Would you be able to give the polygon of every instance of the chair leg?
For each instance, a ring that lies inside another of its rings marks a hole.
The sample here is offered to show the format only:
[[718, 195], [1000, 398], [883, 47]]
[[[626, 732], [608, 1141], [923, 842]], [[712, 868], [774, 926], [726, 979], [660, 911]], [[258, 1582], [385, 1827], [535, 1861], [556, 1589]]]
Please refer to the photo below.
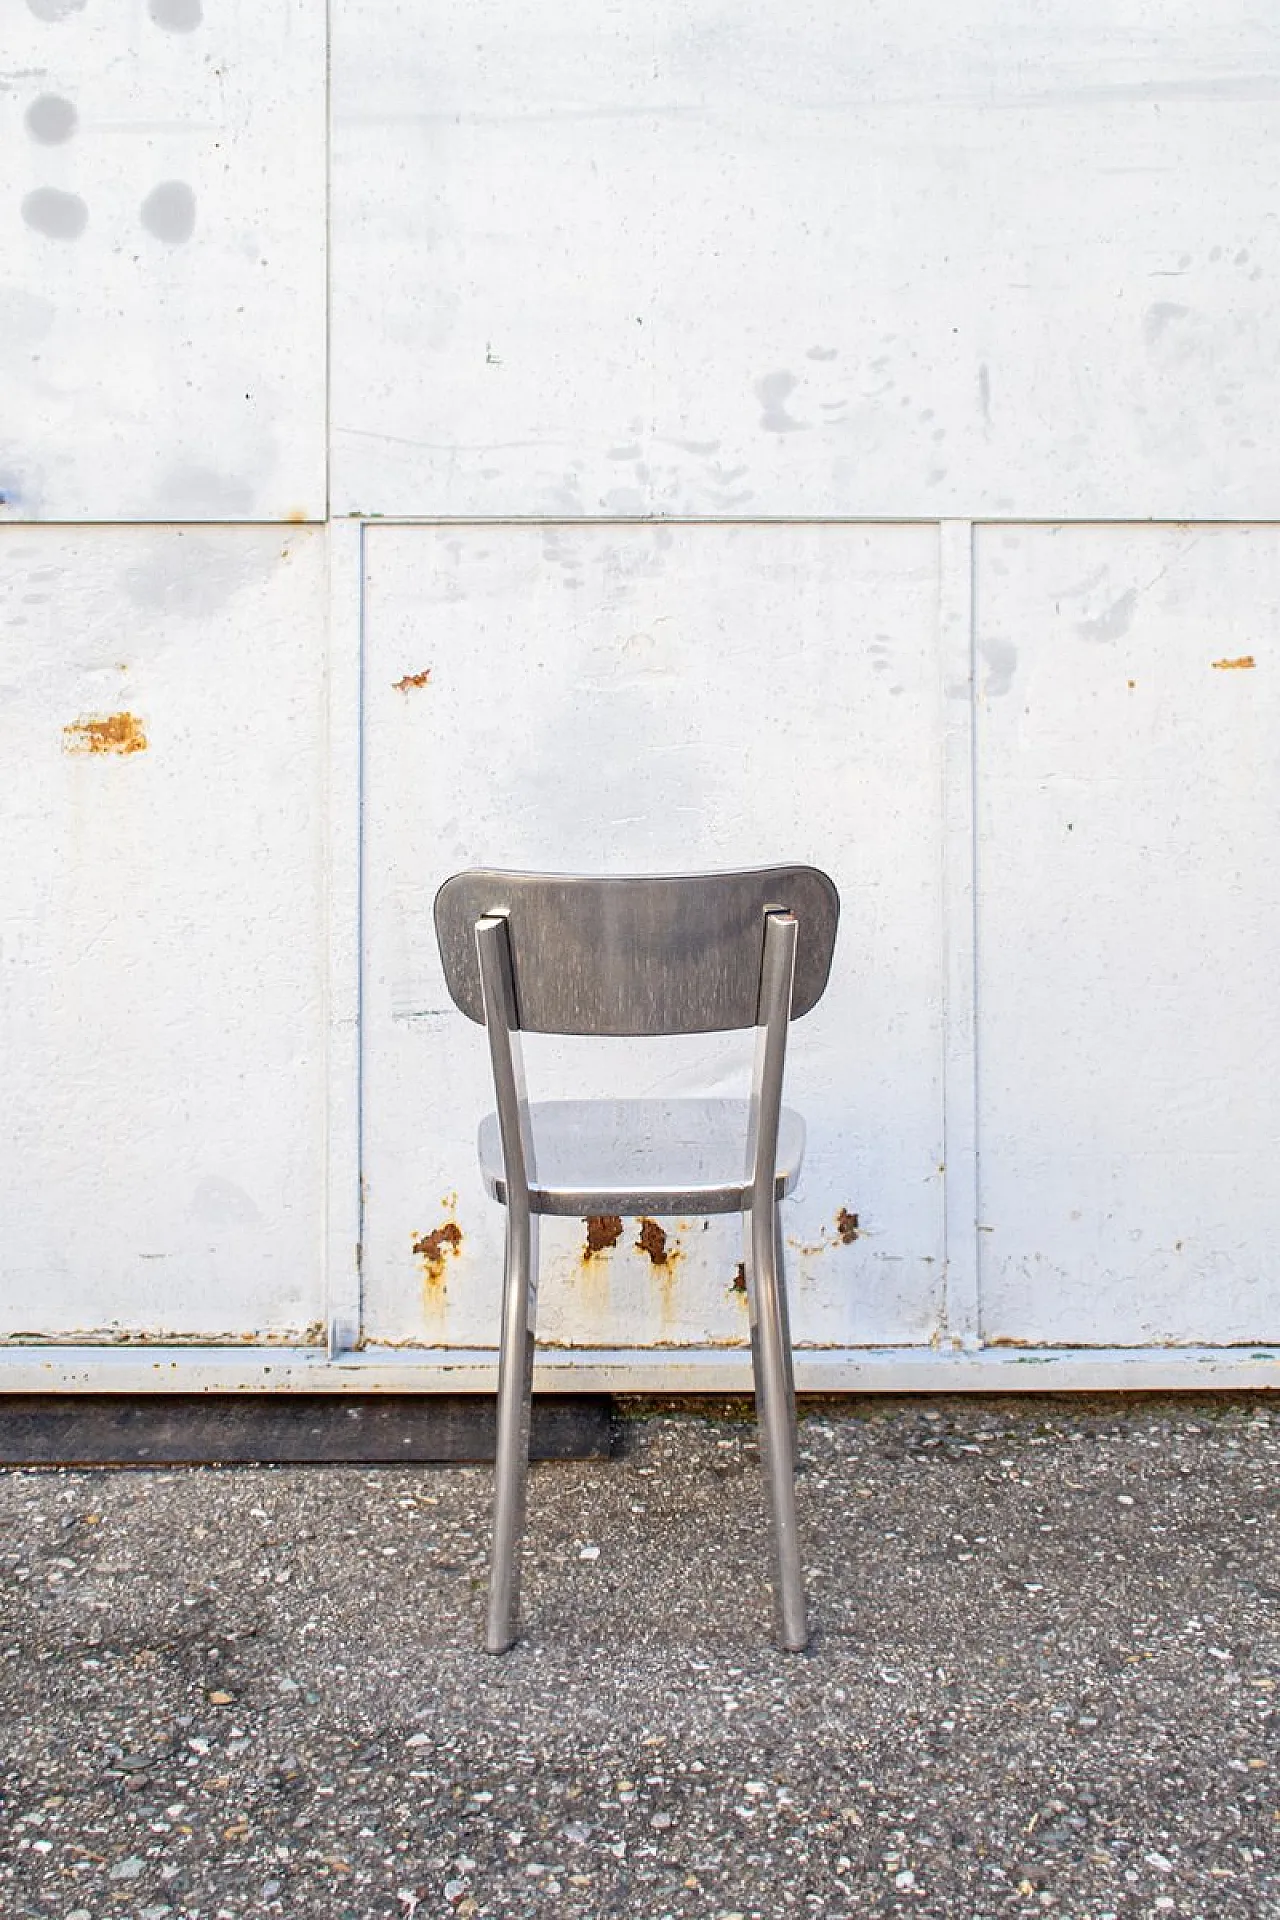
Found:
[[793, 1461], [797, 1447], [793, 1346], [791, 1335], [784, 1241], [781, 1208], [775, 1204], [774, 1224], [775, 1268], [782, 1343], [786, 1377], [788, 1429], [792, 1439]]
[[746, 1216], [747, 1272], [760, 1446], [774, 1534], [776, 1628], [780, 1647], [799, 1652], [807, 1646], [808, 1634], [796, 1510], [794, 1477], [797, 1446], [792, 1359], [777, 1204]]
[[491, 1655], [506, 1652], [518, 1638], [520, 1561], [528, 1468], [537, 1284], [537, 1223], [526, 1214], [519, 1219], [509, 1207], [507, 1214], [503, 1310], [500, 1351], [496, 1439], [494, 1525], [485, 1648]]

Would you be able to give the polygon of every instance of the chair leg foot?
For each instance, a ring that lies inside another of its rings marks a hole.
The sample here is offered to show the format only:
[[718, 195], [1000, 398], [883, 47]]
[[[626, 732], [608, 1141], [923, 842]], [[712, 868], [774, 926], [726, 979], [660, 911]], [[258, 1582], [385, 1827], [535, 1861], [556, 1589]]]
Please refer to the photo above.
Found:
[[776, 1205], [766, 1218], [748, 1215], [746, 1264], [752, 1316], [752, 1345], [760, 1444], [774, 1537], [776, 1638], [780, 1648], [790, 1651], [804, 1651], [809, 1639], [800, 1552], [794, 1478], [797, 1441], [789, 1325]]
[[536, 1309], [536, 1246], [532, 1222], [513, 1218], [508, 1211], [502, 1331], [499, 1362], [493, 1539], [485, 1641], [486, 1651], [495, 1656], [507, 1652], [518, 1640], [520, 1559], [525, 1513]]

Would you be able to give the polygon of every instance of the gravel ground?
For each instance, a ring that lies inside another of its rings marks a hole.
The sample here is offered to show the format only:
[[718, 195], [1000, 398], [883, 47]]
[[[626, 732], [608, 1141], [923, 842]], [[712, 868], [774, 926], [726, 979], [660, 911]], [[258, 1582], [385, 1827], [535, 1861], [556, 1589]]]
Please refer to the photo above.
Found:
[[769, 1642], [766, 1536], [753, 1434], [739, 1407], [625, 1409], [614, 1460], [539, 1466], [532, 1471], [523, 1646], [500, 1662], [480, 1653], [489, 1473], [472, 1467], [9, 1471], [0, 1477], [0, 1915], [85, 1920], [278, 1915], [320, 1920], [533, 1914], [767, 1919], [788, 1914], [1155, 1916], [1280, 1915], [1277, 1689], [1280, 1684], [1280, 1408], [1267, 1400], [956, 1400], [817, 1404], [803, 1419], [802, 1520], [816, 1633], [808, 1656], [780, 1655]]

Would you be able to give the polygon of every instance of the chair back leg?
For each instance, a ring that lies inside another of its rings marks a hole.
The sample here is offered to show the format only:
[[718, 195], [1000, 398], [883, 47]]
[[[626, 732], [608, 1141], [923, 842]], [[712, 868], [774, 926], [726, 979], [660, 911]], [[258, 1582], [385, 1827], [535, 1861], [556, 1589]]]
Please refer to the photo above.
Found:
[[528, 1468], [537, 1292], [537, 1222], [523, 1206], [508, 1207], [497, 1408], [494, 1522], [485, 1647], [490, 1654], [504, 1654], [516, 1641], [519, 1629], [519, 1582]]
[[748, 1296], [760, 1450], [772, 1525], [775, 1570], [774, 1591], [775, 1631], [781, 1649], [801, 1652], [809, 1642], [795, 1496], [796, 1424], [790, 1337], [777, 1202], [752, 1208], [744, 1218]]

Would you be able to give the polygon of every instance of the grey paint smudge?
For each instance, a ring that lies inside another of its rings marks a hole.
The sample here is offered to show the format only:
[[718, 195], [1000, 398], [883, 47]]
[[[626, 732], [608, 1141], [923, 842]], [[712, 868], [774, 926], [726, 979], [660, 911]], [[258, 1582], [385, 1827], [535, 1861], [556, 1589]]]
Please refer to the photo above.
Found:
[[235, 518], [247, 516], [253, 505], [252, 487], [242, 479], [197, 466], [177, 466], [167, 471], [156, 491], [155, 502], [176, 520]]
[[823, 347], [815, 345], [806, 350], [806, 357], [811, 360], [821, 362], [829, 362], [834, 360], [838, 357], [839, 349], [832, 347]]
[[799, 422], [787, 412], [785, 402], [798, 384], [796, 378], [789, 371], [781, 370], [764, 376], [756, 385], [755, 392], [762, 405], [761, 425], [767, 430], [774, 432], [788, 432], [804, 429], [806, 423]]
[[26, 195], [22, 203], [22, 217], [29, 227], [47, 237], [59, 240], [76, 240], [84, 231], [88, 222], [88, 207], [79, 196], [51, 188], [38, 188]]
[[30, 137], [41, 144], [56, 145], [69, 140], [75, 132], [78, 124], [78, 115], [73, 103], [60, 95], [44, 94], [33, 100], [28, 107], [25, 117], [25, 123]]
[[1076, 631], [1086, 639], [1102, 642], [1110, 642], [1125, 636], [1131, 625], [1138, 596], [1138, 588], [1130, 588], [1110, 605], [1103, 614], [1093, 619], [1079, 622]]
[[27, 0], [29, 10], [38, 18], [48, 22], [55, 23], [65, 18], [72, 13], [83, 10], [87, 0]]
[[992, 636], [981, 642], [981, 651], [989, 669], [985, 690], [988, 697], [998, 697], [1007, 693], [1010, 689], [1018, 658], [1017, 651], [1011, 642], [997, 636]]
[[193, 31], [201, 24], [203, 17], [201, 0], [150, 0], [149, 11], [152, 21], [164, 30], [172, 32], [185, 33]]
[[1144, 317], [1143, 326], [1144, 340], [1149, 347], [1156, 344], [1170, 323], [1185, 316], [1189, 310], [1185, 305], [1169, 302], [1160, 302], [1151, 306]]
[[188, 1204], [187, 1215], [189, 1219], [214, 1227], [255, 1227], [262, 1224], [261, 1212], [249, 1194], [233, 1181], [217, 1177], [205, 1177], [196, 1187]]
[[195, 227], [196, 199], [190, 187], [182, 181], [166, 181], [157, 185], [142, 203], [140, 214], [143, 226], [158, 239], [169, 245], [180, 245], [190, 239]]
[[[144, 548], [138, 562], [124, 572], [121, 583], [132, 605], [163, 616], [204, 620], [217, 613], [237, 594], [266, 578], [274, 565], [279, 542], [268, 548], [255, 541], [227, 543], [223, 538], [184, 531], [180, 536], [172, 533], [153, 538]], [[165, 510], [179, 514], [199, 509], [196, 502], [179, 488], [165, 497]]]
[[983, 362], [978, 368], [978, 387], [980, 411], [985, 424], [990, 424], [990, 378], [988, 366]]

